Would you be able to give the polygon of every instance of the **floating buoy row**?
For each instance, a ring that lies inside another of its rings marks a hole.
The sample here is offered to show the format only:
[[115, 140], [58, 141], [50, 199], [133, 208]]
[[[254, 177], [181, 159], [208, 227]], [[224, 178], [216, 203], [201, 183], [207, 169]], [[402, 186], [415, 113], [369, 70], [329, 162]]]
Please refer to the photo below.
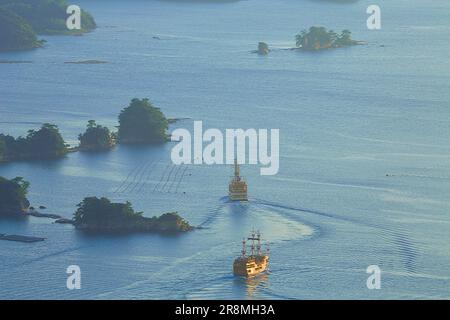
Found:
[[[149, 188], [151, 193], [178, 193], [183, 180], [187, 173], [188, 166], [183, 164], [179, 165], [174, 165], [170, 163], [167, 164], [159, 177], [155, 179], [155, 169], [161, 161], [151, 161], [142, 163], [133, 168], [126, 177], [113, 192], [113, 194], [135, 194], [135, 195], [148, 193]], [[153, 188], [145, 187], [153, 184]]]

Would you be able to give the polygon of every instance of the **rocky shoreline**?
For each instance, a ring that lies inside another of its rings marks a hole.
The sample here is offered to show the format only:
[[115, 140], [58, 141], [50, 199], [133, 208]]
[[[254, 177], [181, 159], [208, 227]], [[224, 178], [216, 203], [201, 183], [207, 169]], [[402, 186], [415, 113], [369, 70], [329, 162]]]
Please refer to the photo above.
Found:
[[92, 226], [88, 224], [77, 224], [74, 219], [65, 218], [60, 215], [43, 213], [35, 210], [27, 210], [26, 212], [18, 213], [15, 215], [25, 217], [30, 216], [40, 218], [46, 218], [55, 220], [54, 223], [59, 224], [68, 224], [73, 225], [76, 229], [90, 233], [134, 233], [132, 232], [141, 233], [153, 232], [162, 233], [170, 233], [191, 231], [199, 228], [190, 225], [175, 213], [166, 213], [159, 217], [154, 217], [150, 218], [146, 217], [139, 217], [123, 223], [106, 223], [100, 226]]
[[159, 217], [148, 218], [144, 217], [135, 218], [125, 222], [119, 223], [106, 223], [100, 226], [96, 225], [82, 224], [76, 224], [75, 221], [67, 219], [59, 219], [56, 223], [69, 224], [74, 225], [76, 229], [88, 233], [104, 233], [108, 234], [129, 233], [175, 233], [191, 231], [195, 229], [195, 227], [191, 226], [175, 213], [166, 213]]

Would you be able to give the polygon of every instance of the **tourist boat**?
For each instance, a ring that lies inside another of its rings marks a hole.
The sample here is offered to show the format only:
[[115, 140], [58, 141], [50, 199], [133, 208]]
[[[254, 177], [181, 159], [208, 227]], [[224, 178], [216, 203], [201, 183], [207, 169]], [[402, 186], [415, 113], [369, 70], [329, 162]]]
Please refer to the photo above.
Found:
[[240, 175], [240, 169], [236, 159], [235, 158], [234, 167], [234, 176], [229, 184], [229, 197], [231, 201], [248, 201], [247, 190], [247, 184], [242, 178]]
[[[259, 231], [255, 233], [254, 230], [249, 238], [243, 240], [242, 245], [243, 243], [242, 255], [234, 260], [233, 267], [233, 273], [237, 276], [242, 276], [249, 277], [254, 276], [263, 272], [268, 269], [269, 261], [269, 250], [267, 247], [266, 252], [263, 253], [261, 249], [261, 235]], [[247, 240], [251, 240], [251, 247], [250, 255], [247, 255]]]

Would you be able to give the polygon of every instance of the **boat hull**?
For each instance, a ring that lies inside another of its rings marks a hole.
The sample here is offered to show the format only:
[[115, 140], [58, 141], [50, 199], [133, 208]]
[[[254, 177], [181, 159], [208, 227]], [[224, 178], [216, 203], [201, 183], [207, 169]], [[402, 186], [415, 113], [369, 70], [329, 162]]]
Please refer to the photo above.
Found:
[[247, 193], [230, 193], [229, 196], [230, 200], [233, 201], [248, 201], [248, 198]]
[[233, 264], [233, 271], [234, 275], [238, 276], [251, 277], [266, 271], [268, 267], [269, 263], [269, 257], [266, 255], [259, 255], [261, 256], [241, 257], [236, 259]]

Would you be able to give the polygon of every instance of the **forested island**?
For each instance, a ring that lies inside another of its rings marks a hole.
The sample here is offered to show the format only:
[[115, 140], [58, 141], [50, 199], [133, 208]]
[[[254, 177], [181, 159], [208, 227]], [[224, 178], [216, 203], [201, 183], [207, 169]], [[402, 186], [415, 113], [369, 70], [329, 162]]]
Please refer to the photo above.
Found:
[[258, 45], [258, 49], [254, 52], [261, 55], [265, 55], [269, 54], [270, 50], [268, 44], [264, 42], [259, 42]]
[[75, 213], [72, 220], [61, 218], [61, 216], [54, 214], [43, 214], [36, 211], [31, 207], [27, 195], [30, 184], [21, 177], [17, 177], [10, 180], [0, 176], [0, 217], [21, 217], [32, 216], [59, 219], [55, 221], [59, 223], [73, 224], [76, 229], [92, 233], [120, 233], [143, 232], [151, 232], [172, 233], [189, 231], [195, 229], [176, 212], [166, 213], [158, 217], [154, 217], [150, 218], [144, 217], [142, 212], [135, 212], [130, 202], [122, 203], [114, 203], [106, 198], [88, 197], [78, 204], [78, 208]]
[[158, 217], [147, 218], [143, 216], [143, 212], [135, 212], [130, 202], [122, 203], [112, 203], [108, 198], [86, 197], [78, 206], [78, 208], [74, 215], [73, 222], [74, 226], [79, 230], [95, 233], [119, 233], [142, 232], [184, 232], [192, 230], [194, 228], [176, 213], [166, 213]]
[[0, 51], [24, 50], [36, 48], [42, 46], [44, 41], [38, 39], [37, 35], [69, 35], [86, 33], [96, 28], [96, 24], [94, 18], [87, 12], [82, 9], [81, 16], [81, 30], [69, 30], [66, 25], [66, 21], [69, 16], [66, 12], [69, 5], [66, 0], [0, 0]]
[[295, 36], [296, 42], [296, 47], [303, 50], [314, 51], [333, 48], [337, 48], [351, 46], [355, 45], [362, 44], [362, 42], [353, 40], [351, 36], [351, 31], [347, 30], [343, 30], [340, 34], [337, 33], [332, 30], [328, 30], [324, 27], [318, 27], [314, 26], [307, 30], [303, 30]]
[[11, 12], [0, 7], [0, 51], [21, 50], [41, 47], [45, 43], [38, 39], [36, 34], [32, 27], [21, 17]]
[[[29, 216], [42, 217], [54, 219], [58, 219], [62, 217], [56, 214], [47, 214], [36, 211], [34, 207], [31, 207], [27, 195], [30, 183], [21, 177], [16, 177], [10, 180], [0, 176], [0, 217], [19, 218], [23, 218]], [[40, 206], [39, 209], [45, 209], [45, 206]]]
[[26, 216], [27, 211], [30, 205], [30, 203], [26, 197], [28, 190], [30, 184], [21, 177], [17, 177], [13, 179], [9, 180], [5, 178], [0, 176], [0, 217], [4, 216], [13, 217], [17, 217]]
[[143, 100], [135, 98], [131, 102], [129, 106], [122, 110], [119, 116], [119, 124], [118, 139], [120, 143], [129, 144], [156, 144], [165, 142], [169, 140], [169, 136], [167, 133], [169, 123], [165, 115], [146, 98], [142, 99]]
[[[314, 26], [303, 30], [295, 36], [296, 44], [295, 42], [295, 47], [281, 50], [292, 50], [315, 51], [359, 45], [366, 44], [366, 42], [362, 41], [353, 40], [351, 31], [347, 30], [343, 30], [340, 34], [322, 27]], [[259, 41], [257, 50], [252, 51], [252, 53], [256, 53], [260, 55], [267, 55], [271, 51], [267, 43]]]
[[25, 138], [21, 137], [15, 138], [9, 135], [0, 134], [0, 162], [5, 162], [21, 160], [30, 160], [51, 159], [64, 156], [68, 152], [68, 148], [64, 140], [61, 135], [57, 126], [52, 124], [42, 124], [42, 127], [38, 130], [29, 130], [27, 135]]
[[80, 143], [79, 147], [80, 151], [103, 151], [108, 150], [114, 147], [116, 143], [116, 135], [113, 133], [106, 127], [99, 125], [93, 120], [89, 120], [87, 126], [86, 131], [78, 136]]
[[122, 110], [119, 116], [119, 123], [118, 132], [112, 132], [106, 127], [97, 124], [95, 120], [89, 120], [85, 132], [78, 136], [80, 143], [78, 147], [69, 148], [60, 133], [58, 126], [49, 123], [43, 124], [39, 130], [29, 130], [26, 137], [14, 137], [0, 133], [0, 162], [8, 162], [24, 160], [38, 160], [60, 158], [70, 152], [78, 151], [105, 151], [114, 147], [117, 143], [130, 144], [157, 144], [169, 141], [169, 136], [167, 132], [169, 123], [173, 123], [180, 119], [167, 119], [160, 109], [152, 105], [148, 98], [140, 99], [135, 98], [131, 101], [130, 105]]

